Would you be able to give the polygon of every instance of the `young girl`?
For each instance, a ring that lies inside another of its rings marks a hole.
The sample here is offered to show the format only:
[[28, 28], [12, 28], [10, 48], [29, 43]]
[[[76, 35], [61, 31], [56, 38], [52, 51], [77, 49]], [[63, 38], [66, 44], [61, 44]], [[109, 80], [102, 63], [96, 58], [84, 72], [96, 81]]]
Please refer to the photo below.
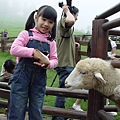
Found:
[[[42, 108], [44, 99], [44, 95], [46, 91], [45, 87], [46, 85], [46, 69], [49, 68], [54, 68], [57, 66], [58, 62], [56, 50], [56, 43], [52, 40], [54, 39], [56, 35], [56, 31], [57, 13], [53, 7], [49, 6], [45, 5], [45, 6], [40, 7], [37, 11], [34, 11], [31, 13], [27, 21], [25, 28], [18, 36], [13, 43], [10, 50], [11, 55], [16, 56], [17, 56], [17, 63], [12, 76], [10, 80], [11, 84], [10, 103], [9, 107], [8, 120], [24, 120], [27, 106], [28, 101], [29, 103], [29, 111], [28, 109], [29, 120], [42, 120]], [[43, 64], [38, 61], [37, 58], [36, 50], [38, 50], [47, 55], [49, 59], [50, 63], [49, 65], [47, 64]], [[37, 12], [37, 15], [35, 15], [35, 22], [34, 20], [34, 16], [35, 12]]]

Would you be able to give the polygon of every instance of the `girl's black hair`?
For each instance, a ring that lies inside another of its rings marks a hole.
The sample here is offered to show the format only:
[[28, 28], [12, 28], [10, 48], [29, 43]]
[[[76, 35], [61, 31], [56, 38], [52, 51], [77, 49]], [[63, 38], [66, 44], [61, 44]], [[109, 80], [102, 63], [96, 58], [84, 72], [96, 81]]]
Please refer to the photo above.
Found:
[[56, 31], [57, 19], [57, 14], [56, 10], [52, 7], [47, 5], [43, 5], [45, 6], [41, 6], [38, 10], [32, 12], [28, 18], [25, 26], [25, 30], [27, 30], [31, 29], [35, 27], [35, 23], [34, 16], [35, 12], [37, 12], [37, 15], [40, 16], [44, 17], [45, 18], [53, 20], [55, 22], [53, 27], [51, 31], [50, 32], [50, 37], [49, 35], [48, 40], [53, 41], [51, 40], [55, 39], [56, 35]]
[[7, 71], [8, 73], [12, 73], [14, 69], [16, 64], [13, 60], [9, 59], [7, 59], [4, 64], [3, 67], [4, 65], [5, 71]]

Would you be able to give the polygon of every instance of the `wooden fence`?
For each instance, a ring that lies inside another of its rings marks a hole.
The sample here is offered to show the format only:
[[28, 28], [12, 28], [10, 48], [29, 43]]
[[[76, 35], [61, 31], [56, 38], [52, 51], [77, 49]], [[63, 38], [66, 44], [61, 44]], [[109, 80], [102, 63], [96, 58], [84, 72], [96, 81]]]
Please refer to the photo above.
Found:
[[[83, 56], [87, 56], [85, 57], [89, 56], [87, 54], [87, 49], [88, 43], [92, 36], [93, 35], [87, 35], [83, 34], [85, 35], [74, 35], [75, 37], [75, 41], [79, 43], [80, 45], [80, 49], [76, 48], [76, 62], [78, 62], [82, 57]], [[3, 52], [8, 52], [9, 51], [12, 44], [16, 37], [1, 37], [0, 40], [0, 51]], [[117, 49], [120, 49], [120, 43], [117, 43]], [[84, 46], [86, 47], [86, 50], [82, 50], [83, 45]], [[114, 40], [117, 42], [117, 41], [115, 38]]]
[[0, 40], [0, 51], [3, 52], [9, 51], [11, 46], [13, 42], [16, 37], [1, 37]]

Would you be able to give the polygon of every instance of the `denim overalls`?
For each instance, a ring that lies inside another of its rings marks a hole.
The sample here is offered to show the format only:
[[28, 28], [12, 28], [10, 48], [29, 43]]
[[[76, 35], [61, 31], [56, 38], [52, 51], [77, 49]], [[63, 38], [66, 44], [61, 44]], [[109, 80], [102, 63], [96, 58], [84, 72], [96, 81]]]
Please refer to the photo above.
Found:
[[[37, 61], [33, 58], [21, 58], [19, 63], [16, 66], [14, 70], [14, 74], [12, 76], [10, 80], [11, 84], [10, 102], [9, 109], [8, 120], [24, 120], [25, 115], [26, 111], [27, 103], [29, 103], [29, 120], [42, 120], [42, 116], [41, 115], [44, 98], [44, 95], [46, 91], [45, 87], [46, 85], [46, 69], [43, 68], [39, 66], [33, 64], [34, 61]], [[39, 49], [42, 52], [48, 52], [48, 55], [50, 52], [50, 47], [49, 43], [46, 42], [42, 42], [38, 40], [30, 39], [26, 47], [31, 48]], [[29, 36], [32, 36], [32, 32], [30, 30], [29, 32]]]

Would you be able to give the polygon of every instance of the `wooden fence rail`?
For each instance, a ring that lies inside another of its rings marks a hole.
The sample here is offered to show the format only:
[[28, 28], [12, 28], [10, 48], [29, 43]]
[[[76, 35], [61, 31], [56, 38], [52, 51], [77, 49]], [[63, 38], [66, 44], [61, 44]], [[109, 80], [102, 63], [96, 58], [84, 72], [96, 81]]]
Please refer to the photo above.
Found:
[[[16, 37], [1, 37], [0, 40], [0, 51], [3, 52], [9, 51], [12, 44]], [[85, 42], [85, 41], [88, 42], [88, 38], [86, 37], [90, 37], [89, 40], [91, 37], [91, 35], [75, 35], [75, 39], [78, 40], [76, 39], [80, 40], [77, 42], [80, 42], [81, 46], [82, 44], [85, 45], [86, 44], [87, 45]]]
[[[92, 35], [75, 35], [75, 41], [79, 43], [80, 45], [80, 49], [76, 49], [76, 62], [78, 62], [82, 57], [83, 56], [87, 56], [85, 57], [89, 56], [87, 54], [87, 50], [84, 51], [82, 49], [83, 46], [86, 46], [86, 50], [87, 49], [88, 43], [91, 38]], [[1, 37], [0, 40], [0, 51], [3, 52], [8, 52], [9, 51], [11, 46], [13, 42], [16, 37]], [[114, 30], [110, 30], [109, 33], [110, 34], [116, 35], [119, 36], [120, 35], [120, 31], [116, 30], [112, 31]], [[89, 39], [83, 39], [84, 37], [82, 36], [89, 36]], [[120, 49], [120, 44], [117, 43], [117, 49]]]

